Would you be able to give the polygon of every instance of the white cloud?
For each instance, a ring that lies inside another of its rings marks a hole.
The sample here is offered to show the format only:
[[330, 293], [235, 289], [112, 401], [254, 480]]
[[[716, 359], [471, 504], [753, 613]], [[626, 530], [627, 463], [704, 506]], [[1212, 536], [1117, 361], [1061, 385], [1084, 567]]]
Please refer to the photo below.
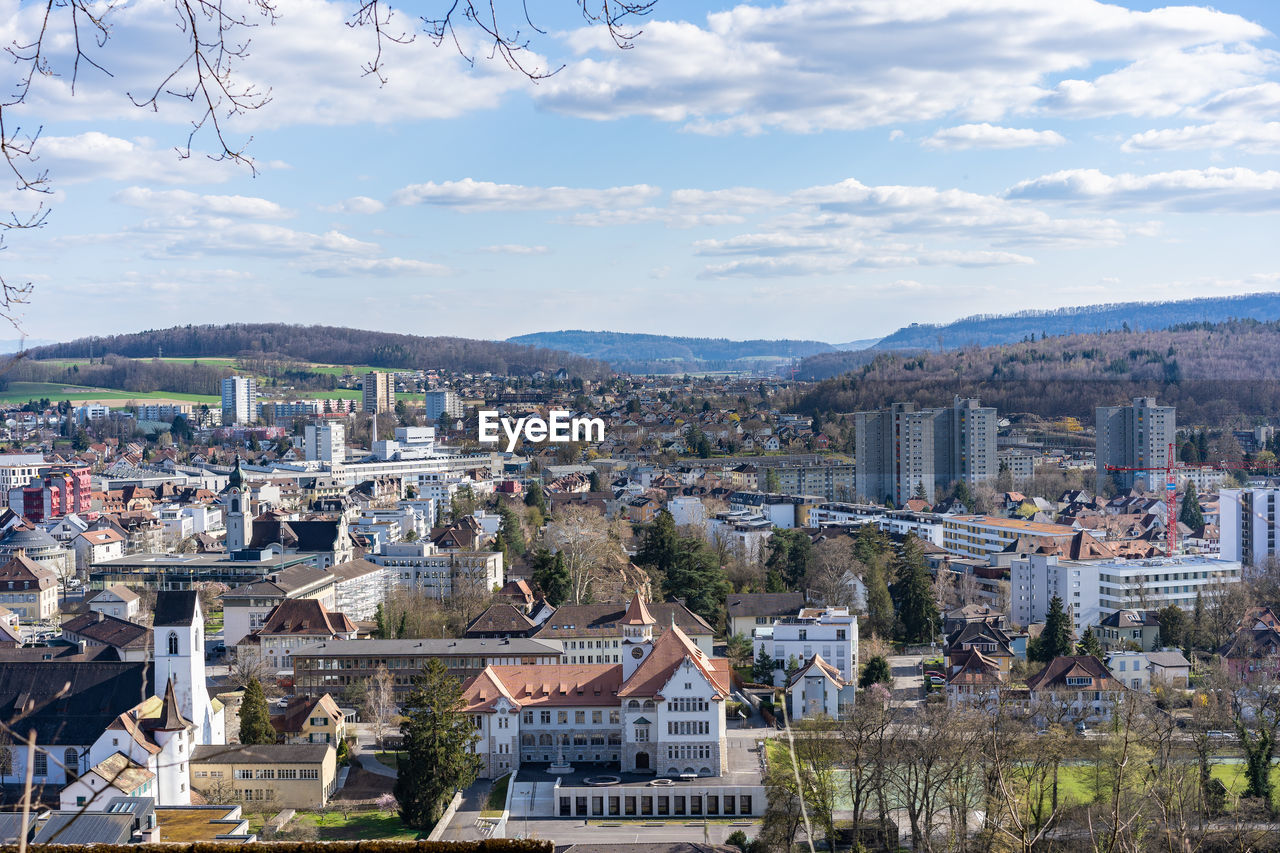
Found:
[[1005, 196], [1012, 199], [1087, 202], [1109, 207], [1148, 207], [1184, 212], [1224, 212], [1245, 213], [1280, 211], [1280, 171], [1258, 172], [1244, 167], [1183, 170], [1140, 175], [1128, 173], [1112, 176], [1095, 169], [1064, 170], [1019, 183], [1008, 190]]
[[125, 205], [152, 210], [176, 211], [191, 214], [206, 214], [248, 219], [283, 219], [292, 217], [293, 213], [274, 202], [262, 198], [242, 196], [202, 195], [183, 190], [153, 190], [148, 188], [133, 186], [120, 191], [112, 196], [112, 200]]
[[704, 133], [756, 133], [775, 128], [795, 132], [864, 128], [956, 116], [986, 123], [1011, 115], [1109, 115], [1120, 111], [1143, 115], [1167, 115], [1233, 88], [1260, 83], [1276, 57], [1255, 45], [1269, 33], [1242, 17], [1203, 7], [1171, 7], [1139, 12], [1095, 0], [985, 0], [938, 0], [917, 4], [875, 0], [785, 0], [774, 6], [743, 5], [708, 15], [704, 24], [651, 21], [632, 50], [617, 54], [599, 28], [582, 28], [566, 38], [582, 58], [533, 92], [541, 107], [596, 120], [642, 115]]
[[979, 124], [968, 124], [939, 130], [921, 144], [927, 148], [957, 150], [974, 149], [1003, 149], [1027, 147], [1049, 147], [1065, 144], [1066, 139], [1058, 133], [1050, 130], [1042, 131], [1031, 129], [1003, 127], [984, 122]]
[[402, 277], [437, 277], [451, 275], [452, 271], [447, 267], [439, 264], [396, 257], [374, 259], [360, 258], [346, 258], [336, 262], [309, 270], [312, 275], [327, 278], [352, 277], [375, 277], [379, 278]]
[[364, 196], [355, 196], [332, 205], [322, 206], [321, 210], [327, 212], [367, 215], [379, 213], [385, 209], [385, 205], [380, 201]]
[[243, 170], [231, 163], [212, 160], [201, 151], [193, 151], [190, 157], [182, 157], [173, 147], [157, 147], [154, 141], [145, 137], [126, 139], [95, 131], [71, 136], [53, 136], [39, 138], [34, 151], [40, 157], [36, 165], [42, 170], [48, 170], [52, 178], [59, 183], [80, 183], [96, 179], [167, 184], [220, 182], [242, 175]]
[[465, 212], [510, 212], [532, 210], [569, 210], [583, 208], [608, 208], [639, 205], [659, 194], [658, 188], [645, 185], [613, 187], [603, 189], [529, 186], [496, 183], [466, 178], [458, 181], [430, 182], [406, 186], [392, 194], [392, 203], [399, 205], [425, 204], [445, 207]]
[[1265, 122], [1226, 120], [1205, 124], [1158, 130], [1152, 130], [1132, 135], [1121, 147], [1128, 152], [1171, 150], [1193, 150], [1226, 148], [1231, 147], [1252, 153], [1270, 153], [1280, 150], [1280, 121]]

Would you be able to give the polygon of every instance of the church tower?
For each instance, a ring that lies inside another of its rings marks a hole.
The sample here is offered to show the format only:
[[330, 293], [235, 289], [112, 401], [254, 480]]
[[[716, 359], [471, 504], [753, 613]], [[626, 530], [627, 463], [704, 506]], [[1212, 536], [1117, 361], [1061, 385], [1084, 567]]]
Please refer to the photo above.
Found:
[[154, 672], [154, 696], [165, 696], [171, 687], [181, 716], [193, 724], [196, 744], [221, 743], [223, 734], [207, 691], [205, 669], [204, 623], [197, 592], [193, 590], [163, 590], [158, 593], [155, 606], [153, 628]]
[[250, 494], [245, 484], [240, 460], [237, 458], [235, 467], [230, 474], [224, 500], [226, 507], [226, 548], [229, 554], [246, 548], [253, 538], [252, 530], [253, 516]]
[[656, 622], [637, 591], [633, 597], [621, 622], [623, 637], [623, 653], [622, 660], [624, 681], [630, 678], [635, 669], [646, 659], [653, 647], [653, 629]]

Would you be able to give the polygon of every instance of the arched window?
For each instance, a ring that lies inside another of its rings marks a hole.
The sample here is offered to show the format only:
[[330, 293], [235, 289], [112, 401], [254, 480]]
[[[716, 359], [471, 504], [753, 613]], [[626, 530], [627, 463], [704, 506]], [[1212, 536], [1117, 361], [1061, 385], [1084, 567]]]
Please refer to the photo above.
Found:
[[231, 513], [240, 513], [240, 503], [238, 498], [232, 498], [230, 508]]
[[170, 630], [167, 640], [167, 654], [171, 656], [175, 656], [179, 654], [178, 647], [178, 636], [176, 632]]
[[640, 708], [640, 704], [638, 700], [633, 699], [629, 701], [628, 706], [628, 710], [637, 710]]
[[78, 777], [79, 771], [79, 756], [77, 750], [73, 748], [67, 748], [64, 752], [63, 762], [66, 774], [68, 778]]

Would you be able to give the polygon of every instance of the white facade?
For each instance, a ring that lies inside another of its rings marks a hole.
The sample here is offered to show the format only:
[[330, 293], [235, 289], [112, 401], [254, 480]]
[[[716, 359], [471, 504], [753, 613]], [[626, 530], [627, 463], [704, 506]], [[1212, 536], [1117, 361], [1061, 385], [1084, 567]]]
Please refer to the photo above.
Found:
[[442, 418], [461, 418], [463, 414], [463, 408], [460, 400], [456, 393], [450, 390], [434, 390], [425, 392], [425, 417], [432, 421], [438, 421]]
[[340, 423], [320, 423], [306, 426], [304, 432], [305, 457], [307, 461], [318, 461], [333, 464], [342, 464], [345, 460], [345, 426]]
[[1075, 631], [1079, 634], [1112, 611], [1158, 609], [1174, 603], [1187, 613], [1192, 610], [1199, 591], [1208, 595], [1222, 583], [1239, 583], [1243, 567], [1238, 562], [1201, 556], [1187, 556], [1138, 560], [1114, 559], [1081, 561], [1061, 560], [1051, 555], [1028, 555], [1012, 561], [1010, 566], [1011, 622], [1022, 627], [1045, 620], [1052, 597], [1058, 596], [1070, 610]]
[[823, 610], [810, 609], [802, 610], [798, 616], [776, 620], [769, 626], [756, 628], [754, 634], [754, 653], [757, 658], [765, 651], [775, 662], [774, 686], [783, 686], [787, 679], [786, 666], [791, 657], [802, 665], [818, 654], [839, 672], [845, 682], [856, 681], [858, 653], [858, 619], [845, 608], [827, 608]]
[[422, 593], [438, 600], [449, 598], [456, 587], [472, 583], [477, 589], [490, 590], [500, 587], [505, 583], [502, 552], [441, 552], [429, 541], [420, 541], [390, 543], [379, 553], [366, 555], [365, 559], [374, 564], [387, 567], [393, 582], [403, 587], [419, 589]]
[[106, 587], [93, 597], [88, 604], [89, 610], [131, 621], [138, 613], [140, 608], [140, 597], [135, 593], [122, 586]]
[[1220, 554], [1223, 559], [1234, 560], [1250, 566], [1259, 566], [1277, 554], [1277, 516], [1280, 511], [1280, 488], [1260, 488], [1224, 489], [1219, 491]]
[[773, 526], [767, 519], [752, 512], [739, 511], [718, 513], [708, 521], [708, 533], [711, 541], [722, 545], [736, 552], [745, 560], [754, 561], [761, 559], [765, 551], [769, 539], [773, 533]]
[[256, 379], [252, 377], [231, 376], [223, 379], [221, 388], [223, 425], [238, 425], [251, 423], [257, 418], [258, 400], [258, 392]]
[[672, 516], [676, 527], [695, 527], [700, 529], [705, 527], [707, 523], [707, 513], [706, 508], [701, 499], [697, 497], [682, 496], [669, 499], [666, 507]]

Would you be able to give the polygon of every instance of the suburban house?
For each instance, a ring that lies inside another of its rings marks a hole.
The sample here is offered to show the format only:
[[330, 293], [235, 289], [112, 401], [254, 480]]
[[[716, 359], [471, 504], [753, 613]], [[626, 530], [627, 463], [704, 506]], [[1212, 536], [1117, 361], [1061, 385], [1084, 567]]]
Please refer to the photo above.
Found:
[[273, 727], [282, 736], [284, 743], [323, 743], [337, 746], [347, 735], [348, 731], [344, 715], [333, 698], [328, 693], [319, 697], [297, 696], [290, 700], [283, 713], [272, 715], [270, 720]]
[[1075, 723], [1107, 721], [1110, 717], [1125, 688], [1098, 658], [1091, 655], [1057, 657], [1027, 681], [1033, 714], [1043, 720], [1052, 714], [1061, 716], [1063, 720]]
[[123, 619], [130, 619], [138, 615], [141, 604], [141, 598], [139, 594], [121, 584], [113, 584], [100, 591], [88, 601], [88, 607], [92, 611]]
[[739, 634], [751, 638], [756, 628], [772, 625], [774, 621], [798, 612], [805, 604], [803, 593], [795, 592], [785, 593], [739, 593], [730, 595], [726, 601], [727, 623], [727, 632], [730, 637]]

